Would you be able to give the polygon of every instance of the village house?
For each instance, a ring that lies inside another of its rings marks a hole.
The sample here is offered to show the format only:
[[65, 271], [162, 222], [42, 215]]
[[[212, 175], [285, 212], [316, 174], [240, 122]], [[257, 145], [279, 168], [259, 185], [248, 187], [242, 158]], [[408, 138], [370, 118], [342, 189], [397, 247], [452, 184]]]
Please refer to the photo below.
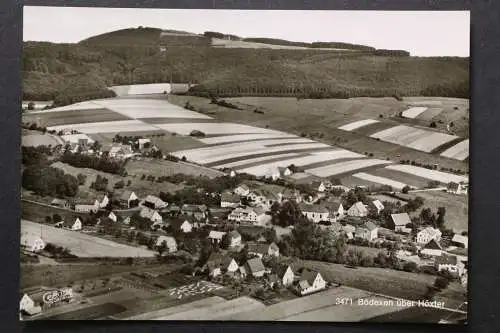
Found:
[[355, 233], [355, 237], [369, 241], [372, 241], [378, 237], [378, 227], [373, 222], [369, 221], [368, 221], [361, 226], [356, 228]]
[[110, 212], [108, 216], [108, 218], [114, 222], [117, 222], [117, 216], [112, 212]]
[[70, 205], [68, 201], [67, 200], [59, 199], [56, 198], [51, 201], [51, 205], [56, 207], [68, 209], [70, 208]]
[[144, 200], [144, 201], [143, 205], [147, 207], [159, 210], [159, 209], [163, 209], [167, 207], [167, 203], [155, 196], [151, 195], [147, 195], [147, 196]]
[[259, 207], [248, 207], [246, 208], [235, 208], [228, 216], [228, 220], [232, 222], [242, 223], [246, 223], [250, 224], [259, 225], [265, 220], [266, 215], [263, 209]]
[[194, 225], [187, 220], [180, 219], [176, 219], [170, 222], [171, 229], [177, 232], [188, 233], [192, 232], [193, 226]]
[[148, 219], [154, 223], [161, 223], [163, 222], [163, 218], [162, 217], [157, 211], [147, 207], [143, 207], [140, 211], [140, 217]]
[[273, 287], [278, 286], [280, 281], [279, 280], [278, 276], [275, 274], [269, 274], [265, 276], [265, 282], [266, 286], [270, 287], [271, 288], [275, 288]]
[[199, 221], [199, 220], [206, 219], [208, 216], [208, 209], [206, 205], [196, 205], [184, 204], [181, 209], [181, 213], [187, 216], [192, 217]]
[[45, 248], [46, 244], [41, 238], [41, 237], [31, 234], [26, 233], [22, 233], [20, 243], [21, 247], [30, 252], [37, 252], [41, 251]]
[[246, 184], [242, 184], [235, 188], [234, 193], [240, 196], [245, 197], [249, 195], [250, 193], [250, 189]]
[[272, 256], [279, 257], [279, 248], [276, 244], [276, 243], [273, 242], [269, 244], [259, 243], [249, 243], [248, 246], [248, 254], [255, 255], [257, 255], [260, 259], [264, 256]]
[[342, 204], [339, 200], [331, 200], [324, 204], [329, 211], [329, 221], [332, 222], [336, 222], [344, 217], [345, 213], [345, 212], [344, 208]]
[[300, 191], [299, 191], [295, 189], [286, 188], [283, 192], [278, 194], [279, 198], [279, 199], [281, 202], [288, 201], [293, 201], [297, 203], [301, 203], [302, 201], [302, 197]]
[[64, 228], [69, 229], [75, 231], [81, 230], [82, 228], [82, 223], [80, 219], [78, 218], [76, 218], [76, 220], [72, 222], [68, 220], [68, 221], [63, 222], [62, 225]]
[[463, 262], [459, 261], [457, 257], [444, 254], [440, 256], [435, 258], [435, 266], [438, 271], [442, 271], [445, 270], [456, 276], [462, 276], [465, 268]]
[[465, 195], [469, 192], [468, 191], [469, 184], [464, 182], [457, 183], [455, 182], [450, 182], [447, 186], [447, 192], [459, 195]]
[[287, 167], [278, 167], [277, 169], [279, 176], [279, 178], [287, 177], [292, 175], [293, 173], [291, 169]]
[[347, 214], [348, 216], [357, 217], [365, 217], [368, 215], [368, 211], [367, 206], [363, 203], [359, 201], [354, 204], [348, 209]]
[[433, 257], [438, 257], [442, 255], [443, 251], [441, 246], [438, 241], [434, 240], [436, 239], [431, 239], [428, 243], [424, 245], [424, 247], [420, 250], [420, 254], [424, 256]]
[[155, 247], [159, 247], [160, 246], [164, 243], [166, 244], [166, 252], [169, 253], [173, 253], [177, 252], [177, 243], [174, 237], [162, 235], [158, 237], [155, 243]]
[[138, 144], [139, 149], [141, 149], [148, 148], [151, 144], [151, 139], [147, 138], [139, 138], [137, 142]]
[[422, 230], [419, 231], [416, 236], [416, 243], [420, 245], [426, 244], [430, 241], [432, 240], [436, 240], [436, 242], [439, 242], [442, 234], [440, 230], [432, 227], [427, 227]]
[[227, 232], [216, 231], [212, 230], [211, 232], [210, 230], [208, 237], [207, 237], [211, 242], [213, 244], [219, 244], [226, 233]]
[[129, 225], [131, 220], [130, 216], [128, 216], [124, 218], [123, 223], [123, 224], [128, 225]]
[[352, 239], [354, 238], [354, 234], [356, 230], [356, 227], [352, 226], [354, 225], [346, 224], [347, 225], [343, 226], [343, 230], [348, 239]]
[[29, 295], [25, 293], [21, 298], [20, 300], [20, 304], [19, 309], [22, 314], [26, 314], [30, 316], [40, 313], [42, 310], [41, 306], [36, 304], [36, 303]]
[[131, 208], [131, 207], [135, 201], [139, 200], [138, 199], [137, 195], [132, 191], [127, 190], [123, 192], [119, 200], [121, 205], [127, 208]]
[[384, 206], [380, 200], [375, 200], [370, 202], [370, 207], [373, 208], [377, 215], [380, 214], [385, 207]]
[[179, 215], [181, 212], [181, 208], [175, 204], [171, 204], [173, 205], [169, 205], [166, 211], [166, 213], [170, 216], [174, 217]]
[[266, 270], [265, 267], [260, 258], [256, 258], [248, 259], [245, 265], [245, 269], [248, 275], [249, 274], [250, 274], [255, 277], [261, 277], [265, 274]]
[[109, 202], [109, 197], [105, 194], [101, 196], [99, 201], [99, 206], [100, 208], [104, 208], [108, 205], [110, 201]]
[[240, 198], [238, 195], [226, 192], [225, 192], [221, 194], [221, 208], [234, 208], [239, 206], [240, 204]]
[[321, 221], [328, 221], [329, 213], [328, 209], [323, 206], [317, 205], [313, 205], [302, 203], [298, 205], [302, 213], [308, 220], [312, 222], [317, 223]]
[[229, 248], [233, 248], [241, 246], [242, 242], [242, 238], [240, 234], [235, 230], [232, 230], [227, 234], [229, 238]]
[[323, 278], [319, 272], [309, 271], [310, 270], [305, 270], [300, 276], [295, 287], [297, 293], [302, 296], [306, 295], [322, 290], [326, 288], [326, 282]]
[[73, 209], [77, 212], [82, 213], [91, 213], [89, 212], [95, 213], [99, 210], [100, 206], [100, 204], [98, 200], [96, 200], [92, 203], [87, 202], [83, 202], [75, 204], [75, 208]]
[[411, 228], [406, 227], [412, 223], [410, 218], [408, 214], [406, 213], [400, 213], [398, 214], [391, 214], [391, 220], [390, 225], [391, 229], [395, 231], [396, 232], [407, 233], [411, 232]]
[[466, 236], [458, 234], [454, 234], [454, 235], [451, 241], [454, 246], [455, 244], [455, 246], [467, 249], [468, 247], [468, 236]]
[[108, 155], [110, 158], [121, 159], [125, 159], [130, 157], [133, 155], [133, 151], [130, 145], [124, 145], [121, 144], [117, 145], [113, 145], [110, 149]]
[[322, 193], [326, 191], [326, 187], [324, 182], [320, 181], [314, 181], [311, 183], [311, 187], [317, 192]]
[[209, 276], [214, 277], [218, 276], [224, 273], [228, 274], [232, 274], [236, 273], [239, 269], [237, 262], [233, 258], [228, 256], [222, 255], [220, 253], [212, 252], [206, 262], [201, 268], [202, 272], [206, 272]]
[[278, 270], [277, 274], [279, 279], [282, 286], [287, 287], [291, 286], [294, 283], [295, 275], [291, 267], [292, 266], [286, 265], [288, 266], [281, 266]]

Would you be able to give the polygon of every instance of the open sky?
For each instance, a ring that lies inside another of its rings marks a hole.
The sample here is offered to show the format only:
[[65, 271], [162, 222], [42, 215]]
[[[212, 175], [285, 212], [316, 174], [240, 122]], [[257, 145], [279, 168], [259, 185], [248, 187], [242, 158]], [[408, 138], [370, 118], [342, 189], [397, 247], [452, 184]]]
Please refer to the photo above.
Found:
[[468, 11], [294, 11], [202, 10], [111, 8], [42, 7], [26, 6], [24, 10], [24, 25], [23, 40], [73, 43], [95, 35], [121, 29], [142, 26], [202, 33], [207, 30], [233, 34], [243, 37], [266, 37], [305, 42], [323, 41], [346, 42], [367, 45], [382, 49], [399, 49], [408, 51], [415, 56], [469, 56], [470, 32], [470, 16]]

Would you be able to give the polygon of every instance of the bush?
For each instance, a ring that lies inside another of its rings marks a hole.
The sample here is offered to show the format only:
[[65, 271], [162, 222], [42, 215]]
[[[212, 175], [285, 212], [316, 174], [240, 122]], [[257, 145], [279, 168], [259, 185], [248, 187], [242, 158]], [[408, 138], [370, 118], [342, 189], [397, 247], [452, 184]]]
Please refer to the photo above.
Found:
[[407, 184], [406, 187], [405, 185], [402, 189], [402, 193], [404, 194], [407, 194], [409, 192], [410, 188]]
[[449, 280], [440, 276], [438, 276], [435, 281], [434, 286], [437, 290], [441, 290], [445, 289], [448, 285], [449, 284]]
[[124, 187], [125, 185], [125, 184], [123, 180], [118, 181], [116, 184], [115, 182], [114, 188], [116, 189], [120, 189]]
[[190, 136], [197, 137], [205, 137], [205, 133], [201, 131], [197, 130], [193, 130], [192, 132], [191, 130]]
[[436, 122], [434, 121], [430, 123], [429, 127], [432, 128], [436, 128], [437, 126]]

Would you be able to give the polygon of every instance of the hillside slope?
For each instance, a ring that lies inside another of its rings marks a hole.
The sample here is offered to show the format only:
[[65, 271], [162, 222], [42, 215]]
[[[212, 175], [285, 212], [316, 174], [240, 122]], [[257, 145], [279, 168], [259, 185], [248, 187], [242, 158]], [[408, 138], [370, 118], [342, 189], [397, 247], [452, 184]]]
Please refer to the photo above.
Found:
[[[59, 44], [28, 42], [24, 44], [23, 65], [23, 95], [26, 100], [51, 100], [62, 94], [70, 94], [68, 87], [78, 91], [89, 89], [98, 91], [109, 85], [166, 82], [191, 82], [199, 84], [193, 93], [204, 95], [207, 91], [220, 95], [274, 95], [301, 96], [311, 98], [407, 95], [437, 95], [468, 98], [469, 58], [423, 58], [404, 56], [391, 56], [365, 51], [335, 52], [311, 48], [302, 50], [230, 48], [214, 48], [210, 46], [210, 38], [198, 35], [190, 35], [178, 32], [162, 36], [160, 29], [142, 28], [121, 30], [93, 37], [76, 44]], [[160, 45], [167, 48], [162, 52]]]

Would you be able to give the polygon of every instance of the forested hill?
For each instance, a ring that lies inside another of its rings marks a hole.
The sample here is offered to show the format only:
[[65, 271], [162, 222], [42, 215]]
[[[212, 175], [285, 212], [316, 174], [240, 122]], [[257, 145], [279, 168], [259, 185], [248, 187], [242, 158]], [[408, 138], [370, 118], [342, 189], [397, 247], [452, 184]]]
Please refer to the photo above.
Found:
[[[408, 95], [427, 95], [457, 97], [468, 97], [469, 59], [448, 57], [436, 58], [426, 58], [412, 57], [400, 51], [376, 50], [367, 46], [339, 43], [320, 43], [300, 49], [230, 48], [211, 47], [211, 38], [225, 37], [211, 31], [201, 35], [148, 28], [122, 30], [93, 37], [76, 44], [56, 44], [37, 42], [25, 42], [23, 57], [23, 99], [28, 100], [42, 100], [63, 99], [67, 96], [75, 95], [98, 97], [110, 85], [164, 82], [172, 81], [198, 83], [193, 92], [199, 94], [214, 93], [223, 91], [227, 94], [265, 94], [274, 96], [296, 94], [311, 98]], [[253, 38], [246, 41], [291, 46], [294, 42]], [[332, 51], [318, 48], [333, 47], [349, 50], [343, 51]], [[239, 36], [231, 36], [232, 40], [238, 40]]]

